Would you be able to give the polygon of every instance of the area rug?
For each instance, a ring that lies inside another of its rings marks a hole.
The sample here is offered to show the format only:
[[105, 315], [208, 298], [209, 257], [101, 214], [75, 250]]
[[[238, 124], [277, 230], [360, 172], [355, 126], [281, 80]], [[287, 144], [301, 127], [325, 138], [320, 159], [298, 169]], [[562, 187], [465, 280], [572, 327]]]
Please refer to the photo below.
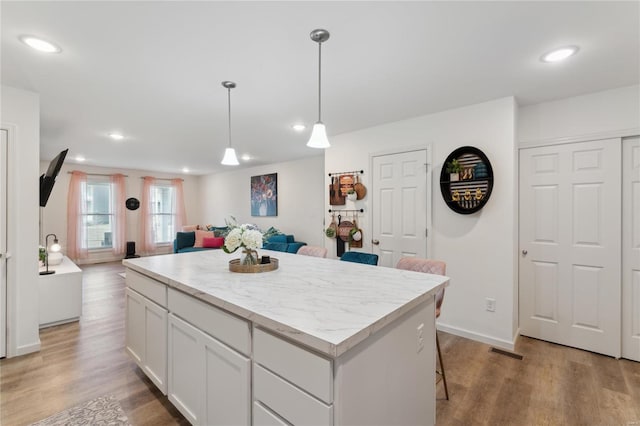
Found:
[[74, 426], [84, 425], [99, 426], [130, 426], [128, 419], [121, 407], [117, 399], [112, 395], [99, 397], [63, 411], [38, 422], [32, 424], [31, 426]]
[[124, 273], [119, 273], [117, 274], [123, 278], [126, 278], [126, 273], [122, 272]]

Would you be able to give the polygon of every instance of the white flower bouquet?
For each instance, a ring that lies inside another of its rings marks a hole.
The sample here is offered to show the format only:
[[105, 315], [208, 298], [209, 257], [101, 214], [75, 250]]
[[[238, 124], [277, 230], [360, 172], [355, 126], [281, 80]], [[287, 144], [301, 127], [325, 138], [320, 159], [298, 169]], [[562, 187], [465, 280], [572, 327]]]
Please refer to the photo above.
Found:
[[258, 264], [257, 251], [255, 251], [263, 245], [263, 234], [255, 226], [248, 224], [244, 224], [233, 228], [232, 228], [227, 235], [222, 249], [227, 253], [232, 253], [242, 246], [244, 257], [240, 259], [242, 264]]

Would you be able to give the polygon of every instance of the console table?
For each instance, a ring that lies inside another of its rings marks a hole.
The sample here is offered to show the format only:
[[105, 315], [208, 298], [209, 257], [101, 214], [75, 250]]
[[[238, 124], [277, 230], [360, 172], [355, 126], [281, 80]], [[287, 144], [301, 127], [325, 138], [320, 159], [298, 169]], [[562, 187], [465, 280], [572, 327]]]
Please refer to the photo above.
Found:
[[55, 270], [55, 274], [39, 276], [39, 326], [42, 328], [69, 322], [79, 320], [82, 312], [82, 270], [69, 259], [68, 257], [64, 256], [62, 262], [57, 265], [49, 265], [49, 270]]

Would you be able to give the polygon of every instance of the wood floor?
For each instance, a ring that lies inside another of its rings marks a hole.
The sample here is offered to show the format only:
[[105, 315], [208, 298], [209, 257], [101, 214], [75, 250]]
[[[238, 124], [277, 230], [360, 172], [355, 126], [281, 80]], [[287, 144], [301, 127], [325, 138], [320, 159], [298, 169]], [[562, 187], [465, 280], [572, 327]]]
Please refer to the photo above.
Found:
[[[489, 346], [445, 333], [439, 333], [449, 386], [450, 400], [445, 401], [442, 385], [438, 385], [437, 424], [447, 425], [640, 425], [640, 363], [614, 359], [575, 349], [526, 338], [519, 338], [516, 351], [525, 356], [521, 361], [491, 351]], [[42, 350], [38, 353], [0, 361], [0, 424], [9, 426], [29, 424], [80, 403], [104, 395], [115, 395], [133, 426], [189, 424], [144, 375], [124, 352], [124, 279], [117, 274], [125, 269], [118, 263], [83, 266], [84, 303], [82, 321], [41, 330]]]

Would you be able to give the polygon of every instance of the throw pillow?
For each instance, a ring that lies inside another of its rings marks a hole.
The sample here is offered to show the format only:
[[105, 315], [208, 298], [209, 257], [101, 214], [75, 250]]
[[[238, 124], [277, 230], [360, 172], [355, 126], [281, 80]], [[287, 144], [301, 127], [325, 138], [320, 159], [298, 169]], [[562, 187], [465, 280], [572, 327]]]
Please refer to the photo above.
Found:
[[203, 248], [221, 248], [224, 243], [224, 238], [222, 237], [204, 237], [203, 240]]
[[227, 227], [213, 227], [213, 226], [208, 230], [212, 230], [214, 233], [216, 237], [223, 237], [227, 235], [230, 229]]
[[193, 247], [195, 240], [195, 230], [190, 232], [177, 232], [176, 237], [176, 246], [177, 250], [187, 247]]
[[197, 225], [184, 225], [186, 226], [182, 226], [182, 232], [188, 232], [195, 231], [200, 227]]
[[214, 237], [214, 235], [213, 231], [196, 230], [195, 233], [195, 242], [193, 246], [196, 247], [202, 248], [203, 246], [203, 239], [206, 237]]

